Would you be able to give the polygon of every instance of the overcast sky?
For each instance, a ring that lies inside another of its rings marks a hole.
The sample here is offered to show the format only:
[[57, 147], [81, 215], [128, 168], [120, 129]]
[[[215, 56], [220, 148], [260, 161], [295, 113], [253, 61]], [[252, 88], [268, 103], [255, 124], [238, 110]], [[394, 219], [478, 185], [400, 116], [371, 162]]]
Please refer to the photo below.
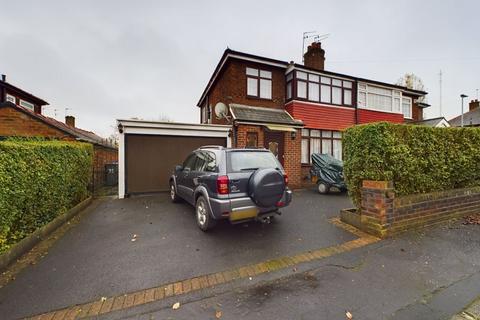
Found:
[[460, 113], [460, 93], [476, 97], [480, 84], [480, 1], [384, 1], [258, 1], [78, 1], [23, 1], [0, 0], [0, 73], [7, 74], [7, 81], [37, 95], [50, 103], [44, 114], [64, 120], [65, 112], [76, 116], [78, 126], [106, 136], [112, 133], [115, 119], [135, 117], [151, 120], [168, 119], [185, 122], [199, 122], [199, 113], [196, 104], [226, 46], [236, 50], [283, 60], [301, 62], [302, 32], [314, 30], [331, 36], [321, 44], [326, 51], [326, 69], [332, 71], [393, 83], [407, 72], [413, 72], [422, 79], [429, 93], [428, 102], [433, 105], [425, 112], [428, 117], [439, 116], [439, 71], [443, 71], [443, 113], [448, 119]]

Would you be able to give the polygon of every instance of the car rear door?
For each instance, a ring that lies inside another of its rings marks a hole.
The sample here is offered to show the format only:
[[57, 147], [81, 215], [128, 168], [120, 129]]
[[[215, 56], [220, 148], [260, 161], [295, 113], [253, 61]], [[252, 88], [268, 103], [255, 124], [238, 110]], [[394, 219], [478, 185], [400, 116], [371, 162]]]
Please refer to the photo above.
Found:
[[191, 198], [193, 197], [193, 193], [191, 179], [191, 174], [195, 164], [196, 160], [196, 153], [191, 153], [184, 162], [182, 170], [178, 173], [177, 178], [177, 192], [179, 196], [191, 203]]

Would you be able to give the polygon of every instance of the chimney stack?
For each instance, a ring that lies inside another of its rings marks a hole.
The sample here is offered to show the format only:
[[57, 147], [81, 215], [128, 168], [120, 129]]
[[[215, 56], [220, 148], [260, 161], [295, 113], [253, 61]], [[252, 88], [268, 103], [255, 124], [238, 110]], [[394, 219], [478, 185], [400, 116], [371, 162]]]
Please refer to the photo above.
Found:
[[75, 127], [75, 117], [73, 116], [66, 116], [65, 118], [65, 122], [68, 126], [73, 127]]
[[469, 103], [469, 111], [475, 110], [476, 109], [480, 107], [480, 101], [477, 99], [473, 100]]
[[5, 82], [6, 82], [6, 76], [7, 75], [3, 74], [1, 76], [2, 81]]
[[304, 55], [304, 66], [319, 70], [324, 70], [325, 55], [325, 51], [321, 48], [321, 43], [319, 42], [313, 42], [312, 44], [308, 46], [307, 52]]

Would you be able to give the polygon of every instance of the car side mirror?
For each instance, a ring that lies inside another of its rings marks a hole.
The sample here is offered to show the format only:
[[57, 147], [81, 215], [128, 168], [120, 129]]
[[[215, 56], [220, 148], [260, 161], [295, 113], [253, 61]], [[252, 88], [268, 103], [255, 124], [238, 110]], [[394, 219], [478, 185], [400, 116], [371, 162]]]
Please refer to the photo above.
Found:
[[178, 172], [183, 170], [183, 167], [180, 165], [176, 165], [175, 168], [175, 172]]

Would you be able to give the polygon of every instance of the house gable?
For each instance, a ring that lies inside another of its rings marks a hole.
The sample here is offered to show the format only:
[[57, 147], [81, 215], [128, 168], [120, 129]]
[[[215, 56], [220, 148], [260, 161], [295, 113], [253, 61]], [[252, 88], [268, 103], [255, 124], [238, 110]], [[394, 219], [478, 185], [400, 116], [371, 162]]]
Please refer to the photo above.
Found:
[[19, 109], [20, 108], [8, 103], [6, 103], [0, 106], [0, 136], [11, 136], [34, 137], [39, 137], [37, 136], [54, 138], [66, 140], [75, 140], [75, 137], [70, 134], [44, 122], [30, 115], [28, 111], [23, 112]]

